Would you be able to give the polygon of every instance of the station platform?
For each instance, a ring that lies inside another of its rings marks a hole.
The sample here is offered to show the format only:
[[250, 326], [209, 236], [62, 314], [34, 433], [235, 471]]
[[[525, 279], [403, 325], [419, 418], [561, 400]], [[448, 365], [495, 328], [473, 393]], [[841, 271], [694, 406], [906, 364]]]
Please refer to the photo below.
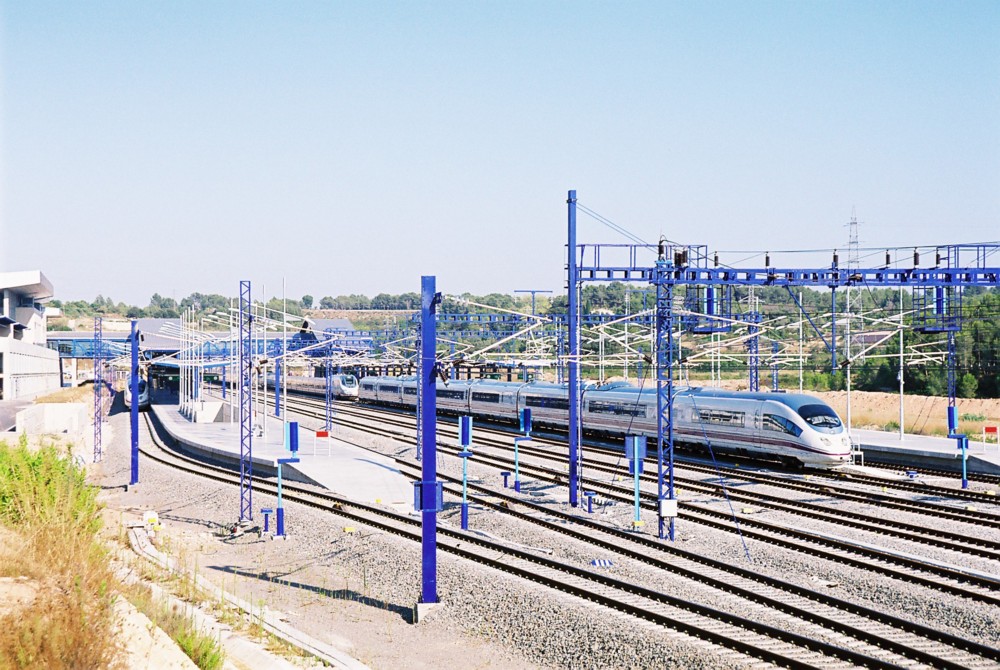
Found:
[[[359, 502], [383, 504], [405, 513], [412, 511], [413, 485], [396, 467], [391, 459], [347, 443], [334, 437], [316, 438], [315, 432], [299, 425], [299, 463], [282, 465], [282, 476], [287, 479], [319, 485], [333, 492]], [[177, 404], [154, 404], [149, 408], [164, 430], [187, 451], [197, 456], [226, 464], [238, 463], [240, 458], [240, 424], [223, 421], [211, 423], [193, 423], [183, 416]], [[279, 458], [288, 458], [293, 455], [284, 447], [284, 423], [279, 419], [268, 415], [267, 437], [255, 433], [252, 442], [252, 466], [255, 473], [276, 477]]]
[[[962, 471], [962, 451], [957, 448], [957, 440], [944, 437], [935, 437], [905, 434], [901, 441], [899, 434], [872, 430], [852, 429], [851, 434], [855, 442], [859, 443], [866, 458], [906, 466], [916, 466], [930, 467], [958, 473]], [[1000, 447], [996, 444], [984, 444], [973, 435], [969, 440], [966, 459], [967, 473], [1000, 475]]]

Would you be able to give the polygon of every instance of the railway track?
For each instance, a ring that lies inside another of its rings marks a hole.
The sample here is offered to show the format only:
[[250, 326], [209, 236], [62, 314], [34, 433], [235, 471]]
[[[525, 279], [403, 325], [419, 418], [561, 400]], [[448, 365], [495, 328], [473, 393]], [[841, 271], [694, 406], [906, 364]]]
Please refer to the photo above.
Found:
[[[941, 503], [926, 499], [917, 501], [903, 500], [886, 494], [881, 489], [893, 488], [932, 497], [972, 501], [995, 506], [1000, 500], [997, 496], [958, 489], [932, 486], [914, 482], [889, 480], [859, 475], [832, 475], [819, 471], [809, 474], [810, 480], [792, 479], [785, 475], [759, 472], [731, 467], [705, 465], [689, 460], [676, 460], [676, 466], [712, 477], [723, 475], [729, 478], [766, 484], [816, 495], [831, 496], [871, 505], [956, 521], [961, 521], [1000, 530], [1000, 515], [965, 506]], [[404, 429], [414, 430], [412, 417], [397, 412], [365, 407], [364, 409], [338, 406], [343, 421], [343, 414], [366, 417], [371, 413], [391, 417], [391, 422]], [[477, 427], [477, 444], [511, 448], [510, 440], [515, 434], [490, 427]], [[838, 479], [879, 487], [878, 491], [862, 491], [838, 484]], [[620, 458], [623, 453], [619, 450], [592, 444], [587, 446], [588, 451], [608, 454]], [[439, 434], [450, 437], [458, 436], [458, 428], [452, 424], [439, 422]], [[565, 443], [542, 436], [533, 437], [533, 441], [562, 449], [566, 449]], [[681, 477], [688, 487], [695, 485], [697, 480]], [[649, 457], [646, 462], [655, 465], [655, 458]]]
[[[794, 598], [807, 600], [801, 593], [792, 595], [778, 586], [770, 585], [775, 595], [765, 596], [733, 584], [732, 575], [717, 565], [711, 568], [723, 574], [713, 577], [706, 570], [696, 573], [690, 568], [684, 573], [705, 583], [766, 607], [777, 609], [823, 630], [851, 638], [850, 643], [833, 644], [680, 599], [644, 587], [452, 529], [441, 528], [439, 548], [450, 553], [684, 633], [749, 656], [789, 668], [912, 667], [915, 661], [928, 667], [955, 668], [995, 667], [993, 661], [1000, 660], [998, 652], [966, 640], [896, 620], [875, 614], [863, 615], [860, 608], [839, 609], [831, 605], [831, 614], [816, 612], [815, 601], [802, 604], [788, 602]], [[411, 517], [293, 484], [284, 484], [285, 497], [415, 541], [420, 539], [419, 523]], [[217, 466], [208, 466], [188, 457], [145, 451], [146, 456], [189, 472], [238, 485], [238, 475]], [[608, 549], [662, 569], [683, 570], [664, 559], [651, 554], [641, 541], [634, 550], [623, 547], [623, 537], [603, 541]], [[550, 530], [568, 531], [541, 517], [531, 521], [548, 525]], [[275, 492], [275, 485], [257, 480], [254, 486]], [[575, 531], [584, 542], [600, 543], [590, 536]], [[482, 497], [481, 504], [498, 504]], [[406, 466], [415, 470], [418, 466], [411, 463]], [[830, 633], [816, 632], [820, 638]], [[507, 504], [522, 505], [511, 499]]]
[[[926, 526], [889, 521], [872, 515], [862, 515], [800, 500], [790, 501], [771, 495], [728, 488], [724, 493], [721, 486], [675, 475], [675, 482], [686, 490], [714, 496], [724, 494], [736, 502], [798, 515], [817, 520], [896, 537], [924, 545], [992, 560], [1000, 560], [1000, 543], [966, 534], [943, 531], [928, 531]], [[940, 509], [936, 505], [931, 512], [919, 503], [909, 503], [839, 491], [838, 497], [858, 502], [925, 514], [933, 514], [935, 518], [967, 522], [1000, 530], [1000, 521], [964, 510]], [[733, 475], [742, 479], [778, 485], [816, 495], [831, 495], [826, 486], [800, 482], [791, 482], [786, 479], [733, 471]], [[633, 493], [630, 487], [610, 485], [590, 478], [586, 480], [591, 488], [598, 489], [607, 496], [624, 501], [631, 500]], [[696, 520], [718, 527], [717, 523], [708, 522], [719, 513], [704, 506], [682, 501], [680, 506]], [[521, 455], [532, 456], [564, 463], [565, 455], [521, 444]], [[395, 439], [406, 438], [410, 435], [390, 429], [375, 429], [366, 424], [348, 421], [342, 415], [339, 420], [346, 425], [364, 430], [380, 432], [383, 436]], [[623, 471], [620, 467], [591, 459], [586, 466], [589, 472], [596, 470], [612, 476], [621, 475]], [[510, 451], [512, 445], [502, 440], [483, 439], [477, 435], [477, 449], [490, 446]], [[535, 472], [536, 476], [546, 477], [548, 481], [563, 483], [560, 470], [552, 468]], [[833, 540], [788, 530], [804, 540], [838, 544]], [[449, 437], [457, 437], [457, 427], [445, 424], [439, 427], [442, 434]], [[759, 527], [764, 523], [744, 516], [739, 519], [741, 524]], [[513, 459], [506, 459], [494, 465], [506, 470], [513, 470]], [[957, 575], [952, 571], [935, 567], [933, 571], [953, 579]], [[778, 532], [778, 527], [773, 524], [763, 524], [763, 529]], [[646, 483], [655, 485], [655, 477], [647, 475], [642, 479]], [[408, 429], [405, 421], [395, 421], [397, 426]], [[868, 550], [869, 556], [876, 557], [878, 552]], [[847, 548], [847, 543], [839, 543], [840, 548]], [[620, 459], [621, 454], [612, 454]]]

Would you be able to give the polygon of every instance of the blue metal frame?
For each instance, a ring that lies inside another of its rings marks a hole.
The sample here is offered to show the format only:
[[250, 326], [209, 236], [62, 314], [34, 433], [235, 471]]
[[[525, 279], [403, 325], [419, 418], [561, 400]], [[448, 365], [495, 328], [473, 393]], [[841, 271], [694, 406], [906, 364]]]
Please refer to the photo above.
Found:
[[437, 591], [437, 573], [436, 546], [437, 512], [440, 508], [442, 486], [436, 476], [436, 379], [437, 374], [436, 355], [436, 330], [435, 313], [442, 296], [436, 292], [435, 276], [423, 276], [421, 283], [421, 321], [420, 374], [418, 388], [423, 389], [417, 424], [421, 426], [422, 458], [422, 479], [417, 485], [417, 500], [422, 517], [422, 587], [420, 603], [428, 604], [439, 602]]
[[93, 352], [93, 365], [94, 431], [93, 461], [99, 463], [102, 459], [102, 455], [103, 387], [102, 371], [103, 365], [103, 334], [102, 317], [94, 317]]
[[239, 358], [240, 380], [240, 522], [252, 520], [252, 418], [251, 395], [253, 359], [252, 354], [252, 334], [253, 318], [251, 310], [251, 281], [240, 281], [239, 333], [240, 337]]
[[671, 516], [667, 530], [664, 518], [659, 512], [664, 499], [675, 499], [674, 480], [674, 447], [672, 414], [673, 384], [673, 330], [674, 322], [673, 309], [674, 285], [669, 279], [673, 273], [673, 266], [669, 258], [661, 253], [654, 268], [657, 305], [656, 310], [656, 367], [658, 419], [657, 462], [658, 537], [662, 539], [667, 533], [672, 542], [675, 538], [675, 519]]
[[[915, 306], [922, 305], [913, 321], [927, 332], [947, 332], [949, 336], [949, 409], [955, 404], [955, 376], [954, 333], [961, 327], [961, 290], [968, 286], [1000, 287], [1000, 267], [988, 265], [988, 260], [1000, 254], [1000, 245], [983, 243], [939, 247], [935, 268], [920, 268], [915, 253], [913, 268], [839, 268], [835, 257], [829, 268], [773, 268], [741, 268], [719, 267], [717, 259], [710, 265], [703, 246], [614, 244], [575, 245], [575, 227], [571, 225], [569, 260], [571, 287], [578, 281], [649, 281], [657, 290], [656, 347], [658, 406], [658, 494], [662, 507], [665, 475], [668, 499], [673, 499], [673, 428], [672, 424], [673, 350], [673, 287], [720, 287], [724, 291], [733, 286], [776, 286], [826, 288], [831, 289], [832, 334], [827, 346], [832, 358], [832, 368], [836, 370], [836, 288], [853, 286], [908, 287], [915, 290]], [[712, 325], [712, 315], [705, 300], [706, 312], [688, 319], [689, 323]], [[657, 261], [651, 266], [639, 259], [655, 252]], [[576, 418], [570, 414], [570, 434], [580, 427]], [[626, 258], [625, 262], [603, 263], [601, 257]], [[571, 223], [575, 208], [575, 191], [571, 191]], [[674, 540], [674, 520], [671, 516], [669, 534]], [[664, 535], [664, 519], [661, 512], [659, 534]], [[751, 364], [751, 384], [756, 374], [756, 365]], [[751, 325], [754, 338], [758, 321], [754, 320]], [[962, 447], [962, 436], [954, 436]], [[664, 473], [664, 458], [669, 468]], [[570, 313], [570, 325], [576, 321]]]
[[[130, 404], [131, 459], [130, 480], [130, 485], [136, 485], [139, 480], [139, 445], [138, 422], [139, 400], [139, 340], [136, 321], [132, 319], [130, 340], [131, 348], [130, 393], [132, 400]], [[151, 389], [147, 385], [147, 393], [151, 393]]]
[[580, 461], [579, 449], [580, 427], [579, 402], [579, 356], [580, 352], [578, 294], [578, 281], [576, 253], [577, 249], [576, 236], [577, 201], [576, 190], [569, 190], [567, 199], [568, 209], [567, 286], [568, 296], [568, 336], [569, 340], [568, 365], [568, 396], [569, 402], [568, 419], [569, 477], [569, 502], [572, 507], [578, 507], [578, 497]]

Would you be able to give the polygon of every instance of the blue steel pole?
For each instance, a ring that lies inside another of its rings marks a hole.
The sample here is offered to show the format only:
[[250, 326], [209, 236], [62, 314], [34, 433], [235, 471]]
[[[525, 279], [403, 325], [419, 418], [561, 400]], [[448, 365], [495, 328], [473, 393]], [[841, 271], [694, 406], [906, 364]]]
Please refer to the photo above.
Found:
[[280, 419], [281, 415], [281, 403], [282, 391], [281, 387], [282, 379], [281, 380], [282, 372], [282, 359], [277, 359], [275, 365], [275, 416]]
[[569, 340], [568, 383], [569, 410], [568, 421], [569, 467], [569, 502], [572, 507], [578, 506], [579, 427], [579, 373], [578, 369], [579, 343], [578, 339], [579, 319], [577, 302], [576, 221], [577, 198], [575, 190], [569, 190], [568, 195], [568, 246], [567, 250], [568, 262], [568, 332]]
[[435, 276], [423, 276], [421, 283], [422, 292], [420, 385], [423, 391], [419, 419], [422, 429], [421, 436], [423, 457], [422, 462], [421, 503], [422, 513], [422, 586], [421, 603], [430, 604], [438, 602], [436, 571], [436, 462], [436, 385], [435, 381], [436, 333], [435, 317], [437, 297]]
[[139, 346], [138, 333], [136, 327], [138, 322], [131, 320], [131, 363], [130, 392], [132, 400], [130, 408], [131, 454], [131, 466], [130, 485], [138, 484], [139, 456], [138, 445], [139, 441], [138, 426], [139, 392], [139, 369], [138, 354]]

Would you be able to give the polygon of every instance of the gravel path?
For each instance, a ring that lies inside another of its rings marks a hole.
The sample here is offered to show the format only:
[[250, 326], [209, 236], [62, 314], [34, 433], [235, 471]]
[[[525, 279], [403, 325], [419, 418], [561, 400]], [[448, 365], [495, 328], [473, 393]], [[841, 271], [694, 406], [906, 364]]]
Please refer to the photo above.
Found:
[[[126, 493], [121, 488], [128, 478], [128, 414], [112, 415], [113, 438], [107, 442], [101, 470], [108, 503], [130, 516], [155, 508], [166, 525], [166, 548], [239, 596], [284, 612], [290, 624], [341, 649], [375, 668], [436, 668], [454, 665], [476, 668], [718, 668], [759, 666], [759, 662], [731, 652], [713, 650], [697, 640], [443, 554], [439, 559], [438, 588], [445, 605], [416, 627], [408, 622], [420, 589], [419, 545], [386, 533], [363, 528], [344, 532], [353, 522], [291, 503], [287, 509], [288, 540], [260, 540], [254, 533], [231, 541], [214, 534], [238, 517], [239, 498], [236, 489], [143, 461], [139, 486]], [[835, 582], [837, 596], [984, 642], [1000, 643], [1000, 611], [762, 543], [749, 543], [750, 563], [737, 534], [709, 528], [681, 518], [677, 547], [759, 570], [765, 574], [815, 588], [818, 583]], [[615, 563], [609, 574], [740, 614], [751, 612], [771, 624], [784, 619], [727, 595], [574, 540], [558, 537], [503, 515], [473, 507], [470, 527], [522, 544], [550, 549], [555, 557], [585, 567], [595, 558], [609, 558]], [[336, 434], [393, 455], [414, 450], [398, 443], [338, 427]], [[553, 508], [568, 510], [566, 489], [526, 479], [523, 491], [545, 493]], [[604, 508], [597, 518], [624, 527], [631, 521], [632, 507], [618, 504]], [[503, 485], [497, 469], [470, 463], [469, 474], [498, 489]], [[789, 517], [783, 521], [840, 535], [849, 536], [847, 529]], [[984, 570], [983, 559], [945, 553], [939, 559]], [[461, 475], [459, 460], [441, 456], [438, 467], [447, 474]], [[458, 527], [458, 504], [446, 504], [441, 522]], [[892, 547], [895, 539], [865, 533], [856, 539]], [[274, 499], [254, 493], [254, 508], [273, 505]], [[926, 555], [922, 547], [901, 541], [910, 552]], [[654, 516], [644, 513], [647, 530], [655, 528]], [[768, 513], [769, 520], [785, 513]]]

